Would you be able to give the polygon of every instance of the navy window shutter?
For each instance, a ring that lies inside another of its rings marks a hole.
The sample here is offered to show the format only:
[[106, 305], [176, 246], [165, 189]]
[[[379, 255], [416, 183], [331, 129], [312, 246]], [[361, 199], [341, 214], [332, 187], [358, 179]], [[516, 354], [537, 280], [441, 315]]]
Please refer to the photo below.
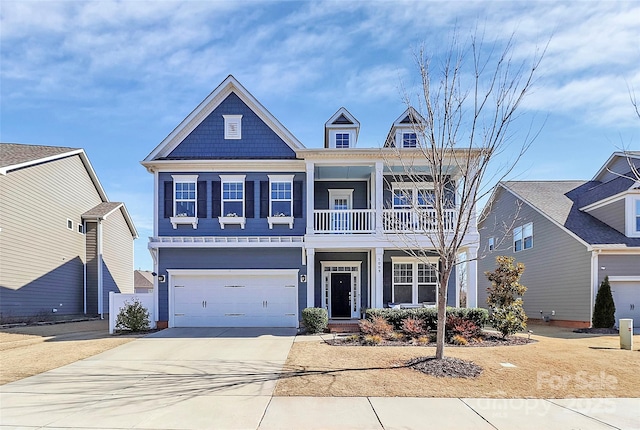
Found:
[[303, 193], [303, 181], [293, 181], [293, 214], [294, 218], [302, 218], [303, 214], [303, 209], [302, 205], [303, 201], [302, 197]]
[[221, 181], [212, 181], [212, 217], [215, 218], [219, 217], [221, 214]]
[[269, 215], [269, 181], [260, 181], [260, 218], [267, 218]]
[[164, 218], [169, 218], [173, 216], [173, 181], [164, 181]]
[[207, 218], [207, 181], [197, 181], [197, 197], [198, 195], [197, 204], [197, 218]]
[[392, 298], [393, 278], [393, 267], [391, 262], [383, 262], [383, 307], [386, 307], [387, 303], [391, 302]]
[[245, 218], [254, 218], [254, 209], [255, 203], [254, 198], [255, 200], [254, 191], [254, 181], [245, 181]]

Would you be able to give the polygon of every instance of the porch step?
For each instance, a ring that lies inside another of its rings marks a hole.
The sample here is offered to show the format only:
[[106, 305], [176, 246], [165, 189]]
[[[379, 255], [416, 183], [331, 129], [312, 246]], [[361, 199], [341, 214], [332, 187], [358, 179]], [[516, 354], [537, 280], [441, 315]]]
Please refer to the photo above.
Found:
[[328, 324], [328, 329], [330, 333], [355, 333], [359, 332], [359, 325], [357, 321], [334, 322], [330, 321]]

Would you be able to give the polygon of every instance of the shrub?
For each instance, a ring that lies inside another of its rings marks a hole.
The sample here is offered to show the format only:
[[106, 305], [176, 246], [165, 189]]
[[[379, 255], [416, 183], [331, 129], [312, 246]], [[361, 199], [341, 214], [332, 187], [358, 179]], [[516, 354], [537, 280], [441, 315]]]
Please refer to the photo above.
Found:
[[360, 321], [359, 324], [360, 332], [365, 335], [370, 335], [379, 336], [385, 338], [390, 336], [393, 331], [393, 326], [387, 322], [385, 318], [380, 316], [376, 316], [369, 320], [365, 319]]
[[452, 339], [457, 336], [463, 337], [467, 341], [473, 338], [481, 336], [481, 330], [473, 321], [454, 315], [448, 315], [446, 320], [445, 329], [445, 335], [447, 339]]
[[377, 345], [381, 343], [383, 338], [379, 335], [365, 335], [363, 339], [363, 343], [366, 345]]
[[463, 336], [459, 335], [454, 335], [451, 339], [451, 343], [455, 345], [466, 345], [468, 344], [468, 340]]
[[115, 328], [119, 330], [129, 330], [135, 332], [149, 330], [150, 326], [149, 313], [147, 309], [143, 307], [140, 301], [135, 297], [132, 302], [125, 301], [123, 306], [116, 317], [116, 321]]
[[302, 317], [303, 323], [306, 328], [308, 333], [321, 333], [325, 331], [328, 325], [328, 314], [325, 308], [305, 308], [302, 312]]
[[422, 335], [424, 335], [426, 331], [422, 320], [414, 317], [410, 317], [403, 320], [402, 325], [402, 332], [408, 336], [412, 338], [416, 338]]
[[405, 340], [405, 336], [403, 333], [394, 331], [387, 337], [391, 340], [398, 341], [403, 341]]
[[615, 324], [615, 304], [612, 295], [608, 277], [607, 275], [599, 287], [595, 302], [592, 323], [594, 328], [612, 328]]
[[419, 345], [425, 345], [431, 342], [431, 336], [427, 335], [422, 335], [424, 336], [420, 336], [414, 341]]
[[497, 268], [492, 272], [485, 272], [486, 277], [491, 281], [491, 287], [487, 288], [488, 295], [487, 302], [491, 310], [490, 321], [493, 327], [500, 332], [504, 338], [526, 328], [527, 317], [522, 307], [523, 303], [522, 299], [515, 296], [522, 295], [526, 292], [527, 288], [519, 283], [520, 279], [526, 267], [521, 263], [514, 264], [514, 257], [499, 256], [496, 258]]
[[[437, 308], [397, 309], [386, 308], [382, 309], [378, 308], [376, 309], [367, 309], [365, 313], [365, 317], [370, 320], [376, 316], [384, 317], [389, 323], [393, 325], [395, 330], [402, 330], [403, 321], [408, 318], [416, 318], [422, 320], [424, 328], [429, 329], [437, 327]], [[488, 310], [480, 308], [459, 308], [447, 307], [447, 314], [461, 317], [472, 321], [479, 327], [485, 325], [488, 319]]]

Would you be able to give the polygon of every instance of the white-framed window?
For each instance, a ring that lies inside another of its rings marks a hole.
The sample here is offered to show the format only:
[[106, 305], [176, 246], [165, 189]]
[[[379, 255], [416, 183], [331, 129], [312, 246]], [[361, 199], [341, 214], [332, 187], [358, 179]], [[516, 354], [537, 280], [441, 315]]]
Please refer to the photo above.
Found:
[[71, 219], [67, 219], [67, 227], [69, 230], [73, 230], [73, 221]]
[[338, 148], [349, 148], [350, 146], [350, 134], [348, 133], [336, 133], [335, 136], [335, 147]]
[[242, 130], [241, 123], [242, 115], [223, 115], [224, 121], [224, 139], [228, 140], [237, 139], [241, 139], [242, 134]]
[[513, 246], [514, 252], [518, 252], [524, 250], [529, 249], [533, 247], [533, 223], [528, 223], [521, 226], [515, 227], [513, 230]]
[[636, 233], [640, 233], [640, 199], [636, 199], [638, 200], [635, 200], [635, 229]]
[[77, 226], [77, 232], [80, 234], [84, 234], [84, 227], [82, 223], [78, 223]]
[[488, 249], [489, 251], [493, 251], [495, 247], [495, 239], [494, 237], [490, 237], [488, 240]]
[[417, 146], [417, 136], [415, 132], [403, 132], [402, 135], [402, 147], [405, 148], [416, 148]]
[[224, 180], [221, 184], [222, 188], [222, 212], [223, 216], [240, 217], [244, 216], [244, 181], [231, 181], [225, 182]]
[[393, 276], [392, 295], [392, 303], [406, 303], [417, 304], [422, 303], [435, 304], [437, 300], [437, 286], [438, 282], [437, 259], [430, 259], [423, 261], [415, 258], [405, 257], [392, 257]]
[[394, 183], [392, 185], [393, 197], [393, 209], [405, 209], [418, 208], [422, 209], [433, 208], [434, 198], [434, 191], [431, 185], [427, 184], [410, 184]]
[[294, 219], [293, 216], [293, 183], [294, 175], [268, 175], [269, 181], [269, 211], [268, 222], [270, 229], [275, 224], [288, 224], [290, 228], [293, 228]]
[[192, 224], [193, 228], [197, 228], [197, 183], [198, 175], [172, 175], [173, 181], [173, 217], [169, 217], [174, 229], [180, 224]]

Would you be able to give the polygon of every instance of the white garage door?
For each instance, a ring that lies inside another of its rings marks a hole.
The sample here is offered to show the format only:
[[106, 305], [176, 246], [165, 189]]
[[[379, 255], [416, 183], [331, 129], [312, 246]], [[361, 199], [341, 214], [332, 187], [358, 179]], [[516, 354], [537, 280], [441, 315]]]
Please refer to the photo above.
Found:
[[[634, 327], [636, 328], [640, 328], [640, 281], [613, 281], [610, 283], [616, 311], [615, 315], [617, 327], [619, 319], [628, 318], [633, 319]], [[633, 330], [637, 333], [639, 331]]]
[[297, 270], [226, 270], [222, 271], [210, 270], [191, 274], [180, 271], [171, 271], [171, 302], [170, 311], [173, 315], [173, 327], [298, 327]]

